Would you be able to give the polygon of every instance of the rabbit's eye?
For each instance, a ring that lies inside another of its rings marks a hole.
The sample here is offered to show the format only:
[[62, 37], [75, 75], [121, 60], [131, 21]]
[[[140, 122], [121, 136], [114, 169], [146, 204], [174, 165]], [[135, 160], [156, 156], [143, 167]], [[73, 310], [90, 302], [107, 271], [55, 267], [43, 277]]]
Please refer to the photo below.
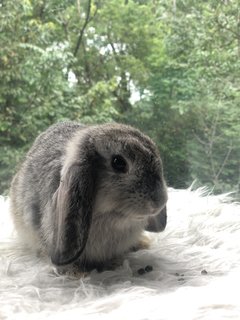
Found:
[[126, 161], [122, 156], [118, 155], [114, 155], [112, 158], [111, 164], [113, 169], [118, 172], [122, 173], [126, 173], [127, 171], [127, 163]]

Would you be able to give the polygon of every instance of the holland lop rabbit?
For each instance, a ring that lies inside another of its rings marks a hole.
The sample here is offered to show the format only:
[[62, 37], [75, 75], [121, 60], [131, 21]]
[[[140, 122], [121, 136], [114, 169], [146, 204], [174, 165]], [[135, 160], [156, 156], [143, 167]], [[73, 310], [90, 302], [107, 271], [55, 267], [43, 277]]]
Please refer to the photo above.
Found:
[[28, 245], [48, 255], [54, 265], [59, 266], [77, 263], [81, 270], [93, 269], [117, 258], [139, 244], [143, 230], [155, 232], [163, 231], [167, 223], [166, 207], [167, 195], [166, 186], [163, 175], [162, 163], [157, 148], [151, 139], [136, 129], [122, 124], [108, 124], [92, 126], [85, 126], [72, 122], [63, 122], [52, 126], [37, 138], [12, 182], [10, 193], [11, 209], [16, 229]]

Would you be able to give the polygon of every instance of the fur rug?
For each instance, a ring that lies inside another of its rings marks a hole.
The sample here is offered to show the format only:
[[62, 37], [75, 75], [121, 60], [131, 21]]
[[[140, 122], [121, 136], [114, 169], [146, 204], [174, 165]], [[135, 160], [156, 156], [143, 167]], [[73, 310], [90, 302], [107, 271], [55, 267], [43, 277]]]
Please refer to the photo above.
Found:
[[[94, 271], [86, 277], [80, 279], [57, 275], [51, 265], [23, 249], [15, 238], [8, 210], [8, 200], [0, 197], [0, 319], [26, 320], [31, 319], [109, 319], [113, 320], [132, 319], [136, 320], [155, 319], [182, 319], [186, 320], [201, 319], [240, 319], [240, 205], [231, 201], [227, 195], [215, 196], [209, 195], [205, 189], [199, 189], [195, 191], [170, 189], [168, 207], [168, 225], [165, 231], [159, 234], [148, 234], [152, 240], [150, 249], [128, 254], [122, 266], [113, 271], [107, 271], [100, 273]], [[142, 275], [138, 273], [138, 269], [151, 265], [153, 270]]]

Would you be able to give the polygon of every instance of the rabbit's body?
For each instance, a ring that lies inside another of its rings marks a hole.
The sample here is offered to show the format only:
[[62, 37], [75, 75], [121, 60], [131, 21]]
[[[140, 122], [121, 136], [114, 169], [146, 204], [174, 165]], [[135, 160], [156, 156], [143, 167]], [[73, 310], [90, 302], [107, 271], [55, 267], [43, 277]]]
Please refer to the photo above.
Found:
[[167, 199], [160, 158], [152, 141], [137, 130], [127, 126], [115, 124], [87, 127], [71, 122], [63, 122], [51, 127], [37, 138], [20, 169], [13, 180], [11, 188], [11, 209], [17, 230], [28, 245], [47, 254], [56, 265], [68, 264], [77, 260], [80, 268], [89, 265], [94, 266], [118, 257], [137, 244], [143, 231], [149, 225], [149, 219], [158, 216], [164, 207]]

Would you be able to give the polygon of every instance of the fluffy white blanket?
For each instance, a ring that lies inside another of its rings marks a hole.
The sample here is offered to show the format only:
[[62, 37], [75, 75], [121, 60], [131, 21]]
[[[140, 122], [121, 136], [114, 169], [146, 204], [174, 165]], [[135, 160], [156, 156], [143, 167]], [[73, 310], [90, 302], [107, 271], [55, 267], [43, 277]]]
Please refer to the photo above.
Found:
[[[239, 204], [231, 202], [227, 195], [217, 196], [209, 195], [203, 188], [196, 191], [170, 189], [168, 207], [168, 226], [162, 234], [151, 234], [152, 244], [150, 249], [128, 254], [122, 266], [116, 270], [99, 273], [95, 271], [85, 278], [77, 279], [56, 275], [52, 266], [23, 249], [15, 238], [9, 214], [7, 199], [0, 198], [0, 319], [25, 319], [105, 319], [118, 320], [129, 319], [133, 320], [158, 319], [183, 320], [204, 319], [240, 319], [240, 208]], [[150, 264], [154, 270], [143, 275], [138, 274], [137, 270]]]

